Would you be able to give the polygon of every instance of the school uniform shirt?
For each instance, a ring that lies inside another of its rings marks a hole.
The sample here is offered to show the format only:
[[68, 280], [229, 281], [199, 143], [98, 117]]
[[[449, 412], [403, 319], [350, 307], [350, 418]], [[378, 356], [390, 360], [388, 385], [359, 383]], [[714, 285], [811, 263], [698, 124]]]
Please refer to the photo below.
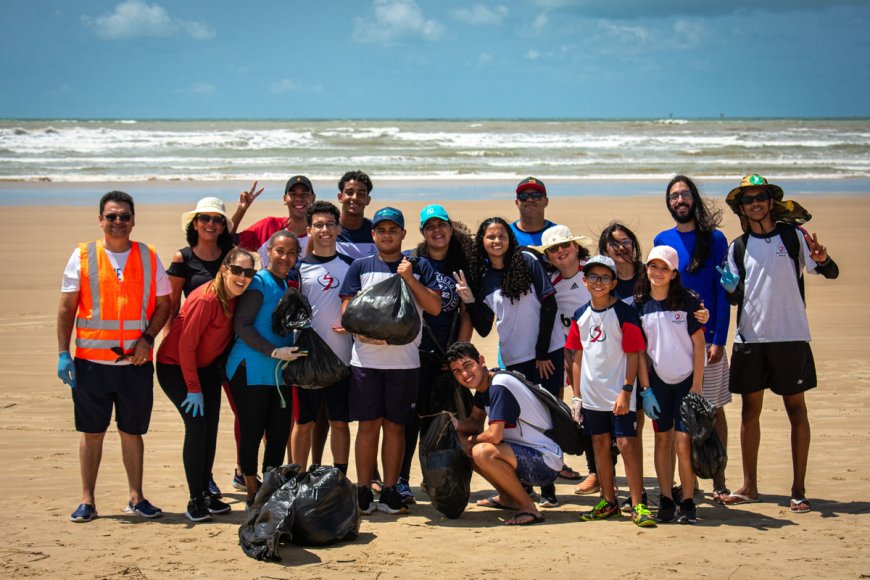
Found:
[[540, 452], [546, 464], [555, 471], [561, 470], [563, 463], [562, 452], [557, 443], [543, 433], [553, 427], [552, 420], [548, 409], [530, 393], [528, 389], [521, 381], [507, 374], [495, 374], [488, 391], [475, 393], [474, 405], [486, 411], [489, 423], [504, 423], [503, 441], [517, 444], [532, 448]]
[[[248, 250], [257, 252], [260, 258], [261, 264], [261, 269], [267, 268], [269, 264], [268, 249], [268, 243], [272, 235], [281, 230], [287, 228], [289, 219], [286, 217], [267, 217], [258, 221], [238, 234], [238, 245]], [[299, 257], [304, 256], [307, 245], [308, 238], [307, 234], [297, 235], [299, 246]]]
[[519, 229], [519, 220], [518, 220], [510, 224], [510, 225], [519, 246], [523, 246], [542, 245], [542, 234], [548, 229], [555, 226], [556, 224], [546, 219], [542, 229], [532, 232], [526, 232]]
[[[618, 300], [604, 310], [595, 310], [589, 302], [576, 311], [564, 348], [583, 352], [580, 376], [580, 385], [584, 408], [597, 411], [612, 411], [614, 404], [624, 385], [628, 353], [643, 351], [646, 347], [639, 318], [633, 308]], [[630, 411], [636, 411], [636, 396], [630, 396]]]
[[[353, 341], [350, 365], [358, 367], [380, 369], [414, 369], [420, 366], [418, 349], [421, 343], [422, 325], [421, 330], [410, 344], [402, 345], [388, 345], [368, 344], [361, 341]], [[395, 275], [401, 260], [387, 263], [378, 254], [354, 260], [349, 269], [340, 289], [341, 298], [354, 296], [363, 290]], [[413, 276], [426, 287], [438, 291], [435, 271], [426, 259], [420, 258], [413, 265]], [[423, 313], [420, 305], [415, 301], [418, 313]]]
[[[535, 359], [536, 355], [535, 349], [540, 319], [540, 302], [556, 292], [540, 263], [530, 254], [523, 251], [522, 255], [531, 270], [532, 280], [529, 290], [518, 299], [513, 301], [502, 295], [501, 287], [503, 278], [503, 272], [488, 266], [482, 280], [483, 296], [482, 302], [494, 313], [496, 329], [499, 339], [499, 350], [503, 364], [509, 366]], [[553, 324], [548, 352], [552, 352], [564, 346], [565, 336], [559, 325]]]
[[634, 291], [638, 276], [636, 274], [630, 279], [625, 280], [617, 278], [617, 285], [614, 291], [616, 298], [629, 305], [634, 304]]
[[[779, 234], [775, 232], [765, 235], [751, 233], [747, 241], [744, 259], [745, 272], [743, 308], [734, 342], [745, 343], [779, 342], [800, 341], [809, 342], [811, 338], [804, 303], [799, 290], [794, 262], [790, 256]], [[810, 251], [801, 232], [797, 232], [801, 246], [800, 261], [809, 273], [816, 274], [816, 263], [810, 256]], [[733, 257], [733, 242], [728, 251], [728, 264], [731, 272], [739, 272]]]
[[[461, 300], [456, 292], [456, 284], [451, 272], [446, 271], [446, 261], [426, 258], [435, 272], [437, 288], [441, 298], [441, 312], [434, 316], [424, 312], [423, 317], [424, 322], [429, 326], [438, 343], [442, 349], [446, 350], [451, 340], [455, 338], [450, 336]], [[424, 331], [421, 344], [421, 350], [426, 351], [437, 350], [431, 337]]]
[[337, 333], [331, 328], [341, 326], [341, 303], [340, 288], [346, 278], [352, 260], [343, 254], [337, 253], [330, 257], [323, 257], [310, 254], [301, 260], [299, 267], [301, 290], [308, 300], [312, 309], [312, 327], [340, 359], [347, 364], [351, 359], [352, 337], [349, 333]]
[[687, 271], [695, 249], [697, 238], [697, 231], [681, 232], [675, 228], [659, 233], [654, 240], [654, 246], [667, 245], [673, 247], [677, 252], [679, 259], [678, 269], [682, 286], [698, 293], [710, 313], [710, 317], [705, 327], [705, 342], [709, 344], [726, 345], [730, 319], [730, 308], [725, 291], [719, 282], [721, 276], [715, 268], [723, 263], [728, 249], [728, 243], [723, 233], [717, 229], [712, 232], [712, 243], [709, 257], [695, 273]]
[[563, 278], [561, 274], [557, 271], [553, 276], [551, 281], [556, 291], [556, 298], [558, 309], [558, 318], [566, 339], [568, 334], [574, 314], [580, 306], [590, 301], [591, 297], [588, 290], [583, 282], [582, 264], [578, 266], [578, 272], [569, 278]]
[[696, 319], [694, 314], [700, 307], [698, 300], [687, 291], [683, 291], [684, 308], [676, 310], [670, 308], [666, 300], [660, 301], [649, 299], [640, 304], [635, 303], [647, 341], [647, 354], [657, 376], [667, 384], [678, 384], [693, 374], [693, 348], [692, 336], [699, 331], [703, 331], [704, 327]]
[[372, 222], [367, 218], [363, 218], [363, 224], [360, 228], [353, 230], [343, 227], [337, 238], [337, 250], [341, 253], [355, 260], [359, 258], [371, 256], [377, 253], [377, 249], [372, 238]]

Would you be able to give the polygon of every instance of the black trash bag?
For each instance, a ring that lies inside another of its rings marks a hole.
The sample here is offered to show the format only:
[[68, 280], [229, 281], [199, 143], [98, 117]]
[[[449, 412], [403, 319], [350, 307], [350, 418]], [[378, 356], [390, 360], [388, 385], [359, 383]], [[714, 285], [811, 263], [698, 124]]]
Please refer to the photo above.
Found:
[[291, 333], [295, 330], [310, 327], [312, 315], [312, 310], [308, 300], [301, 291], [296, 288], [288, 287], [278, 304], [273, 312], [272, 324], [274, 332], [283, 337]]
[[284, 384], [309, 389], [320, 389], [338, 382], [350, 375], [350, 369], [334, 352], [328, 344], [311, 328], [304, 328], [298, 332], [294, 344], [301, 351], [307, 351], [308, 355], [286, 363], [282, 372]]
[[690, 393], [684, 397], [680, 407], [681, 418], [686, 425], [689, 433], [694, 443], [701, 443], [705, 441], [713, 431], [713, 425], [715, 414], [715, 410], [708, 400], [700, 395], [694, 393]]
[[473, 404], [473, 397], [469, 389], [465, 389], [458, 384], [450, 371], [440, 371], [432, 382], [427, 408], [418, 409], [418, 414], [427, 415], [446, 411], [454, 413], [460, 420], [467, 417]]
[[698, 477], [705, 479], [712, 479], [725, 470], [727, 463], [727, 452], [717, 433], [714, 431], [701, 443], [692, 442], [692, 462], [693, 470]]
[[470, 485], [473, 469], [471, 460], [461, 448], [449, 414], [443, 413], [434, 417], [419, 444], [419, 456], [423, 478], [421, 488], [429, 495], [432, 505], [441, 513], [451, 519], [459, 518], [468, 505], [470, 493]]
[[371, 339], [384, 340], [391, 345], [404, 345], [413, 342], [421, 330], [421, 318], [412, 294], [400, 276], [395, 275], [365, 289], [356, 295], [347, 306], [341, 320], [343, 326], [348, 332], [361, 335]]
[[255, 499], [252, 511], [246, 521], [239, 529], [240, 544], [246, 555], [257, 560], [280, 561], [279, 546], [283, 541], [306, 545], [323, 545], [344, 540], [354, 540], [358, 535], [360, 519], [356, 487], [335, 467], [312, 466], [307, 473], [299, 474], [297, 465], [288, 465], [271, 471], [264, 475], [263, 484]]

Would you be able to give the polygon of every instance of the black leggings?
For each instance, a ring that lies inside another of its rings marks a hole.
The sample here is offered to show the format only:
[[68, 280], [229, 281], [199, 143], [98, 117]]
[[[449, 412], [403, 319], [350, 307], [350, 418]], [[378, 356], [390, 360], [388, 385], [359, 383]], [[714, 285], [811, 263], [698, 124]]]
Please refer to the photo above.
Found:
[[257, 462], [260, 442], [265, 434], [266, 440], [262, 466], [273, 468], [283, 464], [288, 440], [292, 425], [292, 395], [290, 387], [281, 384], [280, 392], [284, 399], [286, 407], [282, 408], [278, 389], [273, 385], [248, 385], [246, 379], [246, 369], [240, 365], [230, 382], [230, 387], [236, 408], [240, 431], [239, 452], [239, 464], [244, 475], [253, 476], [257, 474]]
[[179, 408], [187, 395], [187, 387], [179, 365], [164, 364], [157, 362], [156, 367], [157, 378], [162, 389], [175, 406], [182, 418], [185, 429], [182, 456], [189, 492], [191, 498], [201, 497], [208, 489], [215, 455], [221, 404], [221, 376], [214, 365], [197, 369], [204, 403], [204, 414], [195, 417]]

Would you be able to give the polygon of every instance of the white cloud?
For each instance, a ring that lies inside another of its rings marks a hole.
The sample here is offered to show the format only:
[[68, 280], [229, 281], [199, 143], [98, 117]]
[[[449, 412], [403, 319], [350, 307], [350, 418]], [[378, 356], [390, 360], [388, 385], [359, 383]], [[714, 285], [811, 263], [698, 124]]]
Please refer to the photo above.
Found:
[[548, 16], [548, 11], [545, 10], [539, 14], [534, 20], [532, 24], [533, 29], [539, 32], [543, 31], [546, 27], [549, 21]]
[[365, 18], [359, 17], [355, 19], [355, 29], [354, 38], [357, 42], [370, 43], [390, 44], [404, 38], [412, 38], [416, 37], [431, 41], [437, 40], [443, 32], [443, 26], [437, 21], [433, 19], [426, 19], [422, 10], [415, 0], [373, 0], [373, 16]]
[[707, 31], [702, 22], [679, 19], [673, 25], [673, 34], [672, 38], [675, 46], [679, 48], [693, 48], [699, 46], [704, 38], [707, 36]]
[[283, 79], [280, 81], [276, 82], [271, 85], [270, 90], [273, 94], [282, 94], [296, 91], [300, 88], [297, 83], [289, 79]]
[[478, 63], [482, 65], [488, 65], [492, 63], [493, 61], [493, 56], [489, 53], [481, 53], [478, 58]]
[[196, 82], [191, 88], [191, 92], [199, 94], [210, 94], [215, 92], [216, 88], [215, 86], [207, 82]]
[[451, 17], [466, 24], [477, 25], [497, 25], [501, 24], [508, 13], [508, 8], [503, 5], [498, 5], [491, 8], [489, 6], [479, 3], [475, 3], [471, 7], [455, 9], [450, 12]]
[[148, 4], [141, 0], [128, 0], [115, 6], [113, 12], [96, 17], [82, 16], [83, 23], [93, 29], [99, 36], [111, 40], [138, 37], [154, 37], [189, 36], [197, 40], [205, 40], [213, 37], [216, 31], [208, 25], [201, 22], [172, 18], [163, 7], [157, 4]]
[[644, 27], [619, 24], [606, 20], [598, 20], [598, 28], [614, 41], [618, 44], [627, 45], [638, 45], [647, 43], [651, 36], [648, 30]]
[[530, 49], [525, 56], [526, 59], [531, 60], [536, 60], [540, 58], [540, 54], [537, 50], [533, 49]]

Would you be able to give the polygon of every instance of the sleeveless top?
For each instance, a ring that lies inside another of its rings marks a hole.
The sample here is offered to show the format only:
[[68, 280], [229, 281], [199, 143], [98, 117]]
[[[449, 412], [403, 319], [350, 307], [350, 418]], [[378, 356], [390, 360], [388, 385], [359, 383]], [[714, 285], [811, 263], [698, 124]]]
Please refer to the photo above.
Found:
[[182, 262], [171, 262], [167, 270], [167, 275], [184, 278], [185, 282], [182, 291], [185, 298], [195, 289], [203, 284], [209, 282], [215, 278], [225, 257], [230, 250], [222, 251], [220, 256], [217, 260], [211, 261], [203, 260], [197, 256], [189, 246], [179, 250], [182, 256]]

